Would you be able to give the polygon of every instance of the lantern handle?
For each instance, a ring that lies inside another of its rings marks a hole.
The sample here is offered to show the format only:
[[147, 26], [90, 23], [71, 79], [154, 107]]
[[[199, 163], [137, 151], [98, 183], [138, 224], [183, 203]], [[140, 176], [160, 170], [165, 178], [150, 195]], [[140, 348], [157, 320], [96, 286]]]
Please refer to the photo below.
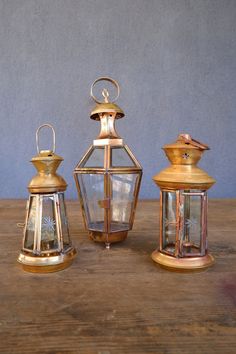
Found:
[[55, 142], [56, 140], [55, 135], [55, 131], [52, 125], [47, 123], [45, 124], [44, 124], [39, 127], [38, 128], [36, 132], [36, 143], [38, 155], [40, 153], [39, 146], [39, 131], [44, 127], [52, 128], [51, 129], [53, 134], [53, 147], [52, 151], [54, 154], [55, 150]]
[[177, 141], [184, 141], [184, 142], [196, 147], [197, 147], [201, 150], [208, 150], [210, 149], [209, 146], [200, 142], [195, 139], [192, 138], [190, 134], [179, 134]]
[[91, 97], [93, 98], [95, 102], [99, 104], [104, 103], [96, 98], [93, 93], [93, 89], [96, 83], [100, 81], [107, 81], [112, 83], [117, 89], [117, 95], [113, 101], [111, 102], [108, 100], [109, 96], [109, 93], [107, 89], [103, 89], [102, 92], [102, 94], [104, 98], [105, 103], [109, 103], [108, 102], [113, 103], [117, 100], [120, 94], [120, 89], [119, 85], [117, 81], [109, 77], [99, 77], [99, 78], [95, 80], [91, 86], [90, 93]]

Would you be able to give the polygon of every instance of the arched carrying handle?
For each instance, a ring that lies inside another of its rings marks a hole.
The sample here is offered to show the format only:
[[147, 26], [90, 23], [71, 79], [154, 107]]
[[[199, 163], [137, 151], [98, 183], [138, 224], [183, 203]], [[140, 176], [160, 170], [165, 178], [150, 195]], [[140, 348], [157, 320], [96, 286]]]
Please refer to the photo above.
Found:
[[39, 133], [42, 128], [45, 127], [51, 128], [53, 135], [53, 147], [52, 151], [54, 154], [55, 150], [55, 142], [56, 144], [55, 138], [56, 140], [55, 135], [55, 131], [52, 125], [51, 125], [47, 123], [42, 125], [37, 129], [36, 134], [36, 143], [38, 155], [40, 153], [39, 144]]
[[[100, 81], [107, 81], [112, 83], [117, 89], [117, 95], [115, 98], [111, 103], [114, 103], [118, 98], [120, 94], [120, 89], [119, 85], [117, 81], [109, 77], [101, 77], [97, 79], [96, 79], [91, 86], [90, 93], [91, 97], [93, 98], [96, 103], [103, 103], [103, 102], [99, 100], [95, 97], [93, 93], [93, 89], [96, 83]], [[109, 93], [107, 89], [103, 89], [102, 92], [102, 94], [104, 98], [106, 103], [111, 102], [107, 99], [109, 98]]]

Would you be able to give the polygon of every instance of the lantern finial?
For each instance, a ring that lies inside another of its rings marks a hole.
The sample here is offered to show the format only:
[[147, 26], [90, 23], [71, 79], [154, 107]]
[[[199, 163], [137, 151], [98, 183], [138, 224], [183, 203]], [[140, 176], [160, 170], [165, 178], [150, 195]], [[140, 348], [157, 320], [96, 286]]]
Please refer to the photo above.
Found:
[[177, 142], [183, 142], [188, 145], [188, 144], [199, 148], [201, 150], [209, 150], [210, 148], [209, 149], [208, 145], [202, 143], [192, 138], [190, 134], [185, 134], [179, 134], [178, 139], [177, 137]]
[[102, 90], [102, 94], [104, 98], [104, 102], [107, 103], [109, 103], [109, 93], [107, 89], [105, 88]]
[[[90, 93], [90, 94], [93, 99], [97, 104], [92, 111], [90, 115], [90, 118], [96, 120], [100, 120], [101, 116], [101, 114], [113, 114], [115, 115], [115, 119], [118, 119], [124, 117], [124, 113], [122, 109], [117, 105], [114, 103], [119, 97], [120, 93], [120, 89], [119, 85], [117, 81], [109, 77], [101, 77], [97, 79], [96, 79], [91, 86]], [[93, 93], [93, 89], [96, 83], [100, 82], [101, 81], [106, 81], [111, 83], [115, 86], [117, 90], [117, 94], [115, 98], [112, 100], [109, 98], [110, 96], [108, 89], [104, 88], [103, 89], [101, 93], [104, 98], [104, 101], [99, 100]]]

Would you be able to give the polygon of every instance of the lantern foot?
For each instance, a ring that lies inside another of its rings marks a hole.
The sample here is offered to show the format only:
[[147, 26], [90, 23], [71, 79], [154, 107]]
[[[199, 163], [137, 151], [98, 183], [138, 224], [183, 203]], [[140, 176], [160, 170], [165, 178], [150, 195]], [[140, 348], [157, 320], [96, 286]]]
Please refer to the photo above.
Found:
[[20, 263], [24, 270], [29, 272], [36, 273], [47, 273], [59, 271], [64, 269], [71, 265], [77, 253], [75, 248], [70, 248], [70, 249], [64, 252], [65, 253], [60, 253], [57, 255], [41, 257], [43, 256], [33, 256], [29, 253], [25, 253], [24, 251], [21, 251], [17, 261]]
[[[113, 243], [124, 241], [127, 237], [128, 233], [128, 231], [122, 231], [111, 233], [108, 234], [104, 232], [94, 231], [89, 231], [89, 235], [90, 239], [96, 242], [101, 242], [106, 244], [107, 245], [108, 243], [110, 248], [110, 244]], [[106, 241], [109, 240], [109, 242]]]
[[106, 249], [110, 249], [110, 243], [105, 242], [107, 243], [105, 243]]
[[213, 265], [214, 261], [214, 257], [209, 254], [204, 255], [206, 256], [192, 257], [178, 258], [176, 257], [161, 253], [161, 252], [157, 250], [153, 252], [151, 256], [153, 260], [161, 266], [170, 270], [190, 270], [188, 271], [195, 270], [199, 270], [207, 268], [212, 265]]

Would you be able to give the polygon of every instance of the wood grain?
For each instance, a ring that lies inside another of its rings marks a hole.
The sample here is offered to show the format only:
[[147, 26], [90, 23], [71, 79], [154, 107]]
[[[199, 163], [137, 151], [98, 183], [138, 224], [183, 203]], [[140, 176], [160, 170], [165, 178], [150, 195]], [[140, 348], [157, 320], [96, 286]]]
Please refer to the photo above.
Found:
[[134, 229], [130, 232], [126, 241], [107, 250], [102, 245], [96, 244], [89, 240], [83, 226], [79, 205], [75, 201], [67, 202], [71, 235], [74, 243], [78, 250], [78, 256], [71, 267], [61, 272], [45, 275], [25, 273], [16, 262], [21, 245], [22, 230], [17, 228], [16, 223], [24, 221], [25, 211], [25, 201], [3, 200], [0, 204], [0, 342], [0, 353], [35, 354], [93, 353], [102, 354], [120, 353], [207, 354], [215, 353], [227, 354], [236, 353], [236, 200], [211, 200], [209, 204], [209, 248], [216, 259], [216, 264], [206, 271], [198, 273], [175, 273], [164, 270], [152, 262], [150, 254], [157, 247], [158, 231], [158, 201], [143, 201], [139, 202]]

